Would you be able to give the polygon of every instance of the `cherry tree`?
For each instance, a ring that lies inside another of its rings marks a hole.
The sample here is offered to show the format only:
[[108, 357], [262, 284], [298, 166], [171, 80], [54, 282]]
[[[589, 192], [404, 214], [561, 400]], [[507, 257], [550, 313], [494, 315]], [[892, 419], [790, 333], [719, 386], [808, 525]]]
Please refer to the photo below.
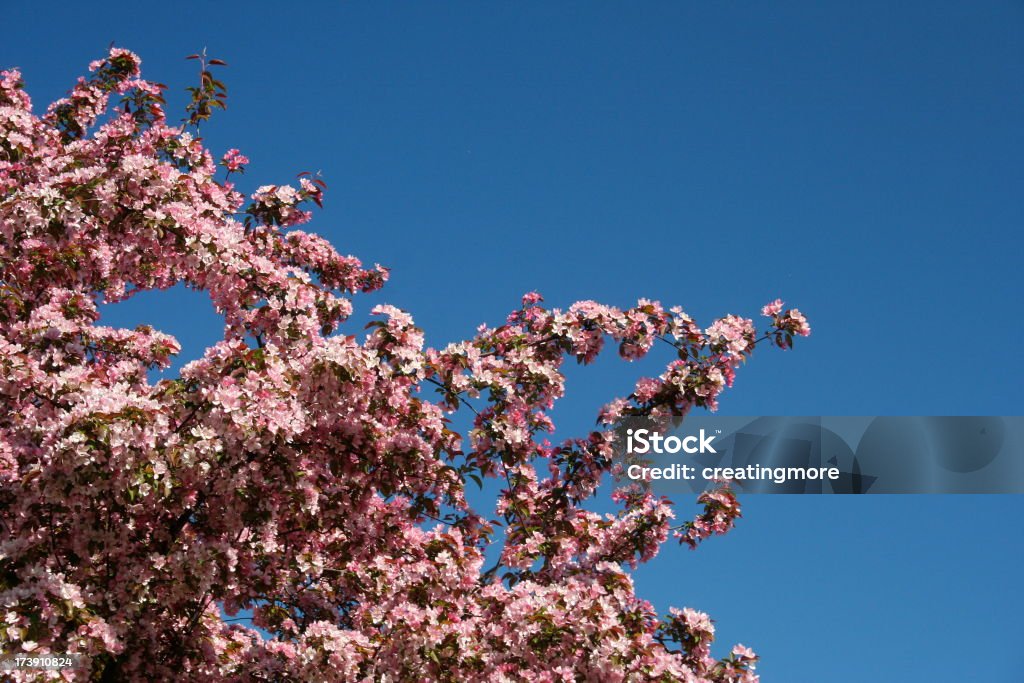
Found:
[[[629, 569], [651, 559], [671, 536], [691, 547], [732, 527], [741, 510], [728, 486], [700, 495], [697, 518], [677, 525], [670, 502], [639, 486], [610, 484], [615, 422], [625, 417], [684, 415], [693, 408], [711, 409], [758, 344], [786, 348], [811, 330], [801, 313], [776, 301], [763, 308], [768, 330], [759, 336], [751, 320], [727, 315], [703, 330], [682, 311], [645, 300], [626, 310], [584, 300], [564, 310], [545, 307], [534, 292], [498, 326], [482, 326], [471, 340], [431, 349], [408, 313], [388, 305], [376, 306], [368, 328], [347, 335], [353, 295], [381, 288], [389, 271], [338, 253], [326, 240], [300, 229], [323, 198], [324, 182], [305, 174], [291, 185], [263, 185], [247, 198], [232, 184], [249, 160], [236, 149], [215, 157], [198, 136], [199, 126], [226, 102], [216, 60], [195, 54], [201, 77], [180, 124], [167, 121], [161, 85], [141, 79], [137, 55], [115, 47], [43, 114], [34, 114], [18, 70], [0, 72], [0, 587], [0, 642], [4, 655], [75, 654], [73, 669], [11, 673], [23, 680], [179, 680], [756, 681], [754, 652], [738, 644], [722, 660], [711, 657], [713, 623], [706, 614], [683, 608], [662, 615], [635, 593]], [[205, 293], [224, 320], [224, 337], [171, 379], [154, 380], [152, 369], [169, 367], [180, 344], [154, 327], [120, 329], [102, 325], [97, 307], [180, 284]], [[564, 392], [563, 362], [591, 363], [609, 341], [626, 361], [664, 350], [667, 365], [661, 376], [640, 379], [631, 395], [608, 402], [591, 434], [552, 444], [550, 410]], [[500, 487], [494, 508], [479, 510], [467, 502], [466, 489]], [[600, 514], [587, 508], [602, 482], [613, 487], [614, 513]]]

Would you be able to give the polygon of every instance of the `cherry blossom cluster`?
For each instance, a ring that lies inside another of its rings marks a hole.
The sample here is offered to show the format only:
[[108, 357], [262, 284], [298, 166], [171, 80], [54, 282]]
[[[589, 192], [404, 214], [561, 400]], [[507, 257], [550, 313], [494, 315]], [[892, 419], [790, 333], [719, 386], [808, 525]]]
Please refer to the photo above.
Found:
[[227, 151], [223, 156], [220, 163], [226, 168], [228, 172], [244, 172], [244, 167], [250, 162], [249, 158], [241, 153], [240, 150], [232, 148]]
[[733, 528], [737, 519], [741, 516], [741, 508], [731, 488], [726, 484], [716, 489], [703, 492], [697, 502], [704, 505], [704, 511], [693, 520], [684, 523], [680, 528], [674, 529], [674, 536], [694, 550], [702, 540], [714, 535], [723, 535]]
[[777, 299], [762, 308], [762, 315], [771, 319], [773, 324], [773, 332], [772, 340], [774, 344], [783, 349], [792, 348], [794, 335], [799, 336], [810, 336], [811, 328], [805, 316], [797, 309], [783, 310], [784, 302]]
[[[758, 338], [751, 320], [727, 315], [703, 330], [681, 310], [645, 300], [625, 310], [588, 301], [550, 310], [534, 292], [500, 326], [482, 326], [471, 340], [431, 349], [409, 313], [381, 304], [361, 338], [345, 331], [355, 295], [383, 287], [389, 271], [337, 252], [325, 239], [296, 229], [322, 201], [325, 184], [307, 173], [295, 184], [260, 185], [248, 199], [227, 179], [250, 161], [237, 148], [215, 157], [196, 132], [226, 92], [205, 61], [186, 125], [171, 125], [164, 114], [163, 86], [140, 79], [140, 58], [116, 47], [42, 116], [34, 113], [17, 70], [0, 72], [0, 605], [0, 645], [5, 653], [73, 653], [79, 665], [61, 672], [14, 672], [15, 680], [178, 680], [756, 681], [754, 653], [740, 645], [720, 661], [710, 655], [713, 627], [706, 615], [684, 609], [662, 617], [635, 592], [627, 568], [652, 559], [672, 533], [691, 546], [731, 527], [740, 509], [727, 487], [702, 495], [705, 513], [678, 527], [670, 503], [636, 487], [614, 490], [615, 513], [600, 514], [585, 507], [613, 470], [614, 422], [629, 416], [682, 416], [695, 407], [713, 409], [738, 368], [762, 341], [785, 348], [810, 329], [800, 312], [769, 303], [770, 330]], [[224, 337], [170, 379], [154, 380], [150, 370], [169, 367], [181, 347], [173, 337], [147, 326], [129, 330], [102, 326], [98, 306], [182, 284], [205, 293], [224, 320]], [[636, 360], [662, 345], [670, 359], [662, 375], [639, 380], [632, 394], [609, 402], [589, 435], [553, 443], [551, 410], [565, 392], [563, 362], [591, 363], [610, 341], [624, 360]], [[493, 510], [476, 510], [466, 501], [466, 486], [495, 480], [501, 490]], [[459, 433], [460, 414], [473, 424]]]

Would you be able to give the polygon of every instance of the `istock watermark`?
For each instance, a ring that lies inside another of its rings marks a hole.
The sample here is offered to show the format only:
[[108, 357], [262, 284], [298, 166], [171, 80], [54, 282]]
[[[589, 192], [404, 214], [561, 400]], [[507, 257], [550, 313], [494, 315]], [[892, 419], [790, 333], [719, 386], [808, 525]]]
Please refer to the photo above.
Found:
[[681, 451], [689, 454], [702, 453], [717, 453], [711, 443], [715, 439], [714, 435], [708, 436], [703, 428], [698, 435], [680, 437], [673, 435], [666, 437], [659, 432], [646, 429], [630, 429], [626, 430], [628, 451], [637, 454], [656, 453], [661, 454], [668, 453], [673, 454]]
[[727, 480], [743, 491], [754, 493], [845, 494], [884, 493], [1024, 493], [1024, 418], [1017, 416], [922, 416], [736, 417], [713, 415], [691, 415], [657, 422], [647, 419], [628, 419], [615, 427], [616, 470], [620, 479], [642, 483], [660, 493], [704, 490]]

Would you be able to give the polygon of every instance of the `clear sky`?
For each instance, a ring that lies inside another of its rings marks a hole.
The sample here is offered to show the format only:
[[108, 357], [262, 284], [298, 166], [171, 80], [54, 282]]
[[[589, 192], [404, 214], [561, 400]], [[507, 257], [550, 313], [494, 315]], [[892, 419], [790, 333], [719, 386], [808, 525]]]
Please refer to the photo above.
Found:
[[[436, 346], [470, 335], [479, 322], [499, 323], [524, 291], [537, 289], [554, 306], [589, 298], [624, 306], [642, 296], [684, 306], [702, 322], [727, 311], [753, 316], [768, 299], [780, 296], [808, 313], [815, 333], [792, 353], [758, 353], [723, 400], [724, 415], [1023, 414], [1021, 301], [1024, 210], [1024, 2], [1016, 1], [865, 2], [427, 3], [78, 3], [55, 7], [25, 2], [5, 6], [0, 65], [20, 65], [38, 108], [60, 95], [111, 40], [142, 55], [144, 74], [179, 92], [195, 75], [183, 56], [204, 48], [226, 61], [231, 106], [204, 131], [214, 151], [236, 146], [253, 159], [244, 183], [290, 182], [298, 171], [322, 171], [330, 186], [326, 207], [311, 226], [346, 252], [393, 267], [390, 286], [358, 305], [384, 300], [410, 310]], [[1024, 555], [1024, 497], [747, 497], [739, 529], [692, 552], [673, 546], [638, 573], [638, 590], [664, 610], [670, 604], [705, 609], [717, 620], [723, 646], [739, 640], [760, 652], [765, 683], [893, 681], [1019, 681], [1024, 675], [1024, 597], [1018, 576]], [[106, 310], [110, 324], [151, 323], [180, 337], [188, 359], [218, 335], [217, 321], [201, 297], [170, 291]], [[628, 390], [639, 373], [655, 371], [656, 361], [629, 365], [610, 358], [570, 377], [569, 394], [555, 413], [563, 435], [590, 428], [597, 405]]]

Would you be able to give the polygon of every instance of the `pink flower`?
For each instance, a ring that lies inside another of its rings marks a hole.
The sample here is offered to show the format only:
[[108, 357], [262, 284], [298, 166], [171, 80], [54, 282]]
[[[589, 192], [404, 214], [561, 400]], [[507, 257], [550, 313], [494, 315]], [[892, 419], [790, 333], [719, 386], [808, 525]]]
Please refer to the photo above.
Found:
[[605, 405], [601, 410], [599, 416], [599, 421], [603, 424], [612, 424], [620, 418], [624, 410], [628, 404], [625, 399], [619, 398]]
[[543, 300], [543, 298], [539, 293], [535, 292], [529, 292], [522, 297], [522, 305], [526, 307], [535, 305]]
[[731, 654], [738, 659], [755, 660], [758, 658], [756, 654], [752, 649], [741, 644], [737, 644], [732, 649]]
[[784, 302], [780, 299], [776, 299], [765, 306], [761, 309], [761, 314], [766, 317], [773, 317], [777, 315], [781, 312]]
[[797, 309], [791, 309], [787, 314], [787, 327], [795, 334], [802, 336], [809, 336], [811, 332], [811, 327], [802, 313]]
[[658, 380], [650, 378], [642, 378], [637, 381], [634, 392], [637, 401], [644, 402], [651, 401], [663, 386]]
[[238, 149], [232, 148], [227, 151], [222, 157], [221, 164], [227, 168], [229, 172], [244, 171], [244, 165], [250, 162], [249, 158], [243, 155]]

